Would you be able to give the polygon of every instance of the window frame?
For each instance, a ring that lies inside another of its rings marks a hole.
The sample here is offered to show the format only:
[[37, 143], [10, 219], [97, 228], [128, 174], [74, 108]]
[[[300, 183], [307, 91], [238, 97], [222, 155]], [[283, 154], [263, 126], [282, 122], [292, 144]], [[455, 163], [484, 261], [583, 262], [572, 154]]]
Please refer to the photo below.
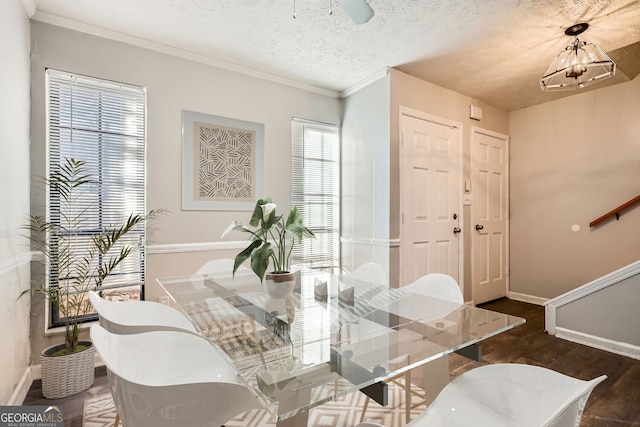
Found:
[[[292, 117], [292, 142], [291, 203], [301, 213], [304, 223], [319, 239], [308, 239], [295, 247], [292, 253], [292, 263], [335, 273], [340, 272], [341, 262], [341, 247], [340, 243], [341, 225], [341, 147], [340, 134], [338, 125]], [[313, 193], [308, 192], [305, 186], [304, 177], [311, 177], [310, 173], [322, 171], [324, 177], [325, 164], [335, 169], [331, 172], [332, 180], [327, 187], [333, 187], [331, 192], [321, 189]], [[309, 256], [304, 247], [322, 244], [317, 241], [322, 239], [324, 235], [332, 235], [327, 237], [326, 244], [334, 248], [324, 259], [317, 254]], [[324, 227], [320, 227], [313, 222], [317, 220], [316, 215], [309, 215], [313, 204], [326, 206], [327, 201], [332, 201], [329, 208], [322, 209], [323, 216], [334, 222]], [[307, 144], [323, 144], [327, 142], [336, 144], [329, 151], [323, 147], [315, 146], [307, 150]], [[320, 140], [315, 140], [308, 135], [309, 131], [321, 134]], [[319, 169], [304, 164], [307, 160], [320, 164]], [[315, 147], [317, 151], [315, 158], [310, 154]], [[310, 259], [310, 261], [300, 262], [300, 259]]]
[[[146, 88], [99, 78], [47, 68], [45, 72], [46, 180], [58, 170], [65, 158], [70, 157], [87, 162], [87, 169], [94, 181], [87, 196], [98, 200], [86, 202], [88, 222], [97, 221], [89, 226], [80, 226], [78, 235], [86, 237], [100, 233], [104, 227], [120, 222], [132, 213], [144, 214], [146, 210]], [[123, 242], [138, 242], [135, 248], [129, 256], [123, 269], [110, 275], [104, 289], [113, 292], [119, 292], [123, 289], [135, 289], [127, 291], [133, 299], [143, 299], [146, 261], [145, 247], [146, 229], [143, 223], [140, 228], [129, 232]], [[65, 210], [60, 207], [60, 196], [48, 186], [45, 197], [45, 215], [47, 221], [59, 221]], [[65, 324], [65, 319], [59, 317], [54, 304], [46, 304], [46, 329], [56, 329]], [[57, 269], [46, 259], [46, 286], [58, 286], [61, 282]], [[97, 313], [92, 313], [82, 317], [79, 322], [97, 321]], [[84, 246], [81, 242], [76, 248], [81, 251]]]

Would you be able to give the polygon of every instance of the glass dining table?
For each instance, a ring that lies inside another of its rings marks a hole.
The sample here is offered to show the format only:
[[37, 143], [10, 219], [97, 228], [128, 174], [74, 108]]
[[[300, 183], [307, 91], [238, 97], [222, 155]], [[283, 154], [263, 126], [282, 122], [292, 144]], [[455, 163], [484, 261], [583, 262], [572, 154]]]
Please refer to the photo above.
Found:
[[[387, 403], [387, 380], [411, 369], [437, 364], [447, 354], [457, 351], [523, 323], [524, 319], [475, 307], [453, 303], [414, 293], [402, 288], [395, 289], [317, 271], [305, 270], [296, 273], [296, 285], [291, 294], [282, 299], [270, 299], [259, 280], [253, 273], [182, 276], [158, 279], [158, 283], [191, 321], [201, 335], [215, 345], [236, 369], [239, 377], [273, 416], [279, 427], [306, 426], [309, 409], [359, 390], [365, 393], [383, 405]], [[435, 379], [425, 370], [424, 384], [437, 393], [448, 382], [448, 370]]]

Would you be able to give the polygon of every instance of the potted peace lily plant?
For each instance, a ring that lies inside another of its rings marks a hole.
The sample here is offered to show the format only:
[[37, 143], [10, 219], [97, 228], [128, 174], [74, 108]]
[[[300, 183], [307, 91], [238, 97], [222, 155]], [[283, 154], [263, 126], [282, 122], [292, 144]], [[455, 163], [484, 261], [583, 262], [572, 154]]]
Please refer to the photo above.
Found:
[[[283, 215], [276, 215], [276, 205], [268, 196], [257, 201], [249, 224], [254, 230], [235, 220], [226, 228], [221, 237], [223, 238], [233, 230], [245, 232], [250, 234], [250, 244], [235, 257], [233, 270], [234, 274], [243, 262], [250, 258], [250, 264], [251, 268], [264, 284], [267, 294], [273, 298], [283, 298], [291, 292], [295, 284], [294, 274], [290, 270], [290, 258], [294, 245], [306, 237], [316, 238], [314, 234], [305, 225], [295, 206], [292, 207], [285, 222]], [[269, 262], [273, 262], [273, 267], [269, 270]]]

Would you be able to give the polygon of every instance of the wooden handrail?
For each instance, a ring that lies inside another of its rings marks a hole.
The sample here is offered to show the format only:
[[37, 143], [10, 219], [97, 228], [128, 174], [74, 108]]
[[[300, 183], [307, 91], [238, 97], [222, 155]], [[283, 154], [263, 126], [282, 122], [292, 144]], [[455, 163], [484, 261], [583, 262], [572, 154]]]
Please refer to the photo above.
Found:
[[590, 223], [590, 228], [609, 218], [616, 215], [616, 219], [619, 219], [620, 213], [624, 210], [630, 207], [635, 204], [640, 202], [640, 195], [636, 197], [621, 205], [615, 209], [609, 212], [598, 218]]

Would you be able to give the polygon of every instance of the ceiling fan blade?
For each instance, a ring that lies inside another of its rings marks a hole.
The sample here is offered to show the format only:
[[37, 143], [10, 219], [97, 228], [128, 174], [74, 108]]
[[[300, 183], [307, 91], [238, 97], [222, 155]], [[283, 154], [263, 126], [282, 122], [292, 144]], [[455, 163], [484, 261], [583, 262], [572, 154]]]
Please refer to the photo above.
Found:
[[367, 0], [338, 0], [356, 24], [360, 24], [368, 22], [374, 15], [374, 11], [366, 1]]

